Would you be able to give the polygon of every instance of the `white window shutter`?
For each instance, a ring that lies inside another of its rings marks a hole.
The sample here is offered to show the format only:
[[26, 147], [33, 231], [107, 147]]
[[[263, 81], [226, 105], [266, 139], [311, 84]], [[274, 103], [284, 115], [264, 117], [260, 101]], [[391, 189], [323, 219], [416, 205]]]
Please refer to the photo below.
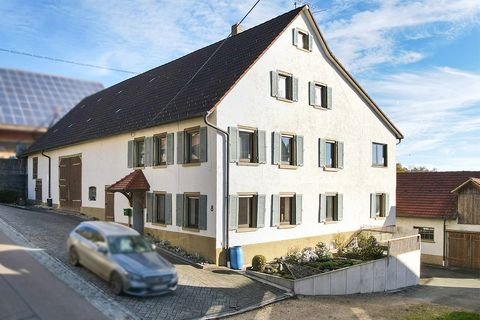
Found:
[[324, 194], [320, 194], [319, 197], [319, 222], [325, 222], [326, 220], [326, 195]]
[[303, 196], [300, 194], [296, 194], [295, 197], [295, 223], [296, 225], [300, 225], [302, 222], [302, 207], [303, 209], [302, 200]]
[[264, 195], [258, 195], [257, 198], [257, 220], [256, 227], [258, 228], [262, 228], [266, 225], [265, 224], [266, 196]]
[[335, 220], [339, 221], [342, 221], [343, 219], [343, 194], [337, 194], [337, 219]]
[[315, 96], [315, 83], [313, 82], [309, 82], [309, 105], [314, 106], [316, 105]]
[[337, 143], [337, 168], [342, 169], [344, 168], [344, 143], [339, 141]]
[[333, 91], [331, 87], [326, 87], [326, 108], [328, 109], [332, 109], [332, 98]]
[[295, 139], [296, 160], [296, 165], [299, 166], [303, 166], [304, 162], [304, 140], [303, 136], [296, 136]]
[[372, 218], [376, 218], [376, 195], [375, 193], [371, 193], [370, 196], [370, 217]]
[[277, 97], [278, 95], [278, 74], [276, 71], [272, 71], [270, 72], [271, 78], [271, 96], [273, 97]]
[[319, 140], [319, 167], [325, 167], [326, 165], [326, 158], [325, 160], [326, 154], [326, 140], [321, 138]]
[[230, 127], [228, 128], [229, 136], [229, 161], [232, 162], [238, 162], [238, 135], [239, 137], [238, 128], [236, 127]]
[[238, 196], [234, 195], [230, 195], [229, 198], [229, 221], [228, 226], [229, 224], [229, 230], [236, 230], [238, 227]]
[[145, 140], [145, 150], [144, 165], [145, 167], [152, 166], [153, 164], [153, 137], [146, 137]]
[[280, 164], [281, 162], [281, 134], [278, 132], [273, 132], [273, 138], [272, 149], [273, 155], [272, 160], [273, 164]]
[[281, 225], [280, 224], [280, 199], [279, 195], [274, 194], [273, 196], [272, 194], [272, 217], [271, 224], [273, 227]]
[[266, 131], [258, 130], [257, 133], [257, 149], [258, 163], [261, 164], [265, 164], [266, 162]]
[[390, 210], [389, 201], [389, 195], [390, 194], [386, 193], [384, 195], [384, 208], [385, 216], [388, 216], [389, 214], [389, 208]]
[[293, 28], [292, 31], [293, 35], [292, 33], [292, 39], [293, 45], [298, 47], [298, 32], [297, 28]]
[[308, 45], [309, 47], [309, 51], [312, 51], [313, 43], [313, 37], [310, 33], [309, 36], [309, 40], [307, 41], [309, 41]]
[[298, 80], [299, 82], [298, 78], [294, 77], [292, 77], [292, 100], [294, 101], [298, 101], [298, 85], [299, 87]]
[[128, 151], [127, 158], [127, 166], [128, 168], [132, 168], [133, 167], [134, 157], [134, 142], [135, 141], [131, 140], [129, 141], [128, 142], [128, 148], [127, 153]]

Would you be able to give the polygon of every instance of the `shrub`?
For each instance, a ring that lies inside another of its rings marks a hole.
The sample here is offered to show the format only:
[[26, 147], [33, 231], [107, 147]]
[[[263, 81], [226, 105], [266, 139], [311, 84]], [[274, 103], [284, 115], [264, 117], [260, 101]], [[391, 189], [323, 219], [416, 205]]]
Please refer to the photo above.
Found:
[[252, 269], [255, 271], [263, 272], [265, 268], [266, 263], [266, 259], [265, 256], [261, 255], [255, 255], [252, 260]]
[[357, 238], [357, 246], [350, 246], [341, 250], [340, 255], [347, 258], [352, 259], [358, 259], [366, 261], [378, 259], [384, 256], [385, 247], [378, 244], [376, 237], [370, 236], [369, 237], [360, 235]]
[[14, 203], [16, 202], [18, 198], [18, 194], [16, 191], [10, 190], [0, 190], [0, 202], [7, 203]]
[[324, 260], [329, 259], [331, 258], [331, 254], [325, 243], [321, 242], [320, 242], [316, 244], [315, 251], [318, 257], [318, 260]]

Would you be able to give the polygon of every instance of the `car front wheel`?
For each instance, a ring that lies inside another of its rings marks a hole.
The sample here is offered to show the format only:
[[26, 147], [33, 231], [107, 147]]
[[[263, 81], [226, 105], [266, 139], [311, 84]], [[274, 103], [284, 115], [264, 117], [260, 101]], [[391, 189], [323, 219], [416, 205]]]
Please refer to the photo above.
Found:
[[112, 290], [115, 295], [121, 295], [123, 291], [123, 281], [121, 277], [118, 273], [115, 272], [111, 275], [110, 284]]
[[78, 254], [75, 248], [73, 247], [71, 248], [70, 249], [68, 253], [69, 261], [69, 263], [73, 266], [78, 266], [79, 264], [79, 259]]

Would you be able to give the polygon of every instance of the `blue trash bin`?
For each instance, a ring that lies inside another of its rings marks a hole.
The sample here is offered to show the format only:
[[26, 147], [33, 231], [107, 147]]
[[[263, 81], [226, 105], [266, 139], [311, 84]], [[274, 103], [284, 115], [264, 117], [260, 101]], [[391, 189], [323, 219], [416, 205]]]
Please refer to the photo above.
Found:
[[230, 247], [229, 251], [230, 255], [230, 267], [233, 269], [237, 270], [241, 270], [243, 267], [243, 251], [241, 246], [232, 246], [234, 247]]

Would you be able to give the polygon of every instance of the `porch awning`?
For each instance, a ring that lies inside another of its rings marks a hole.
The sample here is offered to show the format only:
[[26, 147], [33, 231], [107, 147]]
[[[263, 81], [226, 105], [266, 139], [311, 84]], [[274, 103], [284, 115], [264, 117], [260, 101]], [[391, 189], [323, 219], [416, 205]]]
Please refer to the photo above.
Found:
[[150, 186], [145, 176], [144, 175], [142, 170], [136, 170], [131, 173], [113, 184], [108, 188], [108, 191], [113, 192], [120, 192], [124, 193], [129, 192], [146, 191], [150, 190]]

